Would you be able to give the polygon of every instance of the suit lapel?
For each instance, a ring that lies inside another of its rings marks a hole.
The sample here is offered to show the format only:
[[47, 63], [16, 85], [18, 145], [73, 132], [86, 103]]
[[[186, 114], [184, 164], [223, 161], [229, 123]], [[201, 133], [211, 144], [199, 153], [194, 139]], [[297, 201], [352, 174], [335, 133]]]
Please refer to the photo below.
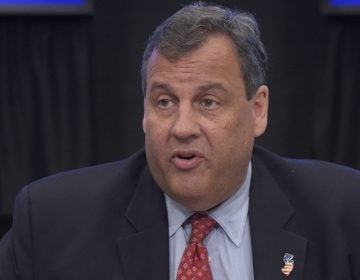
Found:
[[[284, 194], [279, 187], [267, 168], [261, 161], [254, 157], [252, 161], [253, 165], [253, 172], [250, 196], [249, 217], [250, 221], [254, 271], [254, 276], [255, 280], [265, 280], [278, 279], [298, 280], [302, 279], [303, 269], [305, 260], [306, 246], [306, 239], [296, 234], [286, 230], [286, 224], [291, 218], [294, 213], [294, 210]], [[284, 265], [283, 256], [288, 253], [294, 256], [294, 268], [290, 275], [286, 276], [282, 273], [281, 269]]]
[[136, 192], [126, 212], [126, 217], [133, 228], [132, 233], [121, 237], [117, 240], [122, 262], [122, 266], [125, 273], [125, 278], [130, 280], [157, 279], [155, 280], [168, 279], [169, 275], [168, 250], [168, 228], [167, 213], [163, 194], [153, 180], [148, 169], [146, 167], [140, 177]]

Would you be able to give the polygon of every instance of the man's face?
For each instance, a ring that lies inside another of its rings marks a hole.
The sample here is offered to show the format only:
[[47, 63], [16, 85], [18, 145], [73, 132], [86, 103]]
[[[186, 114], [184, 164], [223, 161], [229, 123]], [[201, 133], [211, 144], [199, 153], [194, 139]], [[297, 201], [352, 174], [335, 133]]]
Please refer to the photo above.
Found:
[[268, 91], [266, 86], [261, 86], [252, 100], [247, 100], [246, 93], [238, 58], [234, 45], [227, 37], [219, 35], [209, 37], [203, 46], [172, 63], [155, 50], [150, 58], [147, 71], [147, 84], [146, 95], [144, 99], [144, 110], [143, 127], [145, 134], [145, 144], [147, 160], [152, 174], [159, 187], [172, 198], [187, 207], [196, 211], [206, 210], [217, 205], [232, 195], [243, 182], [252, 152], [254, 137], [261, 135], [266, 128], [267, 118]]

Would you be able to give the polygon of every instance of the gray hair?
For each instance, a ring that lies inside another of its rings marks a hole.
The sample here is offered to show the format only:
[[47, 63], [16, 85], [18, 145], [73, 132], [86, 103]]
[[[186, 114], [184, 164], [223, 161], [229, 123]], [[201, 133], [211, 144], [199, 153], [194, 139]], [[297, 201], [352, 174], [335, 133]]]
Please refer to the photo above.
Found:
[[146, 94], [146, 84], [148, 60], [155, 49], [157, 51], [171, 61], [176, 61], [186, 54], [202, 46], [202, 45], [210, 35], [217, 34], [223, 34], [229, 37], [235, 44], [238, 54], [243, 77], [244, 82], [246, 89], [248, 99], [251, 99], [255, 94], [258, 87], [265, 83], [267, 56], [266, 52], [260, 38], [260, 34], [257, 23], [253, 15], [246, 12], [239, 11], [216, 5], [212, 5], [201, 2], [197, 2], [184, 7], [157, 27], [149, 39], [145, 50], [143, 56], [141, 71], [143, 93]]

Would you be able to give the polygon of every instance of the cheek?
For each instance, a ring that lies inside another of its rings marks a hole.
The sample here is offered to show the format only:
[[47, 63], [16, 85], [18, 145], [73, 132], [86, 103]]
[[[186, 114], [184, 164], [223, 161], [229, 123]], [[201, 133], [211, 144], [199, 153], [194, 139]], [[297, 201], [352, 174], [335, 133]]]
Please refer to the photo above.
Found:
[[254, 136], [254, 130], [255, 124], [253, 115], [250, 109], [246, 107], [243, 111], [244, 113], [237, 116], [234, 122], [235, 124], [233, 130], [234, 128], [234, 134], [236, 134], [240, 137], [245, 138], [249, 138], [247, 137], [253, 138]]
[[146, 118], [144, 122], [143, 123], [145, 134], [145, 141], [148, 147], [146, 148], [150, 148], [155, 150], [160, 149], [164, 149], [167, 139], [168, 139], [169, 131], [168, 125], [167, 125], [162, 121], [160, 121], [156, 119], [150, 118]]
[[218, 125], [215, 129], [212, 130], [213, 140], [213, 144], [214, 148], [219, 147], [221, 151], [227, 154], [229, 153], [233, 153], [239, 150], [247, 149], [252, 146], [254, 136], [253, 125], [253, 119], [247, 113], [241, 116], [237, 115], [227, 119], [222, 122], [222, 125]]

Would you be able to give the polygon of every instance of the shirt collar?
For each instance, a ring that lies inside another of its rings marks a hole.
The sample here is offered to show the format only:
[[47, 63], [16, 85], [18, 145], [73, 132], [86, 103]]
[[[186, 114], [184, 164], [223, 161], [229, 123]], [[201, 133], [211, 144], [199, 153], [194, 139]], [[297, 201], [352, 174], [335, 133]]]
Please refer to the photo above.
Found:
[[[208, 211], [207, 214], [214, 218], [230, 239], [238, 248], [240, 246], [247, 220], [249, 201], [249, 193], [252, 169], [251, 167], [251, 163], [249, 163], [245, 179], [243, 183], [233, 195], [218, 206]], [[175, 201], [165, 194], [166, 204], [168, 214], [169, 228], [169, 237], [173, 236], [175, 233], [194, 212]]]
[[165, 195], [166, 205], [168, 214], [169, 230], [169, 237], [173, 236], [178, 229], [184, 224], [187, 219], [195, 213], [195, 212], [185, 207], [171, 198], [166, 194]]

